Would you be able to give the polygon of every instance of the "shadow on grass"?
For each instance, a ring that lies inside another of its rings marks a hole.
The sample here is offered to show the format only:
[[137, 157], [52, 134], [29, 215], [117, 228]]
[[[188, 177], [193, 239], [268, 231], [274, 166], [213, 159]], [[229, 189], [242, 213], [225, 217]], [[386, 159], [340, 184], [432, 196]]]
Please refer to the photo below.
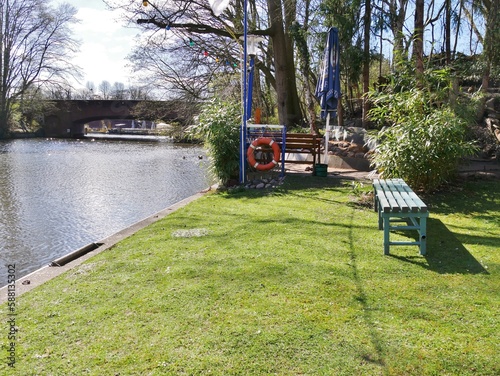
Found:
[[[424, 259], [419, 255], [411, 256], [398, 256], [396, 247], [390, 257], [414, 264], [441, 274], [489, 274], [485, 268], [474, 257], [464, 246], [460, 241], [440, 220], [433, 218], [429, 218], [427, 222], [427, 253]], [[477, 244], [490, 242], [487, 238], [475, 237]]]
[[500, 202], [497, 197], [493, 192], [497, 192], [500, 187], [500, 181], [479, 180], [481, 181], [469, 181], [459, 186], [453, 186], [447, 191], [433, 194], [423, 198], [429, 206], [432, 213], [448, 215], [460, 213], [468, 215], [474, 215], [476, 218], [490, 220], [499, 220], [493, 213], [500, 211]]
[[384, 347], [384, 341], [375, 324], [374, 311], [370, 306], [368, 297], [364, 288], [362, 279], [360, 277], [355, 249], [354, 232], [354, 211], [351, 211], [349, 233], [348, 232], [350, 246], [349, 255], [350, 260], [349, 265], [351, 269], [357, 292], [355, 298], [361, 306], [363, 315], [363, 319], [368, 330], [368, 333], [374, 350], [369, 349], [368, 348], [362, 356], [363, 361], [375, 364], [384, 369], [386, 368], [386, 363], [385, 358], [386, 350]]

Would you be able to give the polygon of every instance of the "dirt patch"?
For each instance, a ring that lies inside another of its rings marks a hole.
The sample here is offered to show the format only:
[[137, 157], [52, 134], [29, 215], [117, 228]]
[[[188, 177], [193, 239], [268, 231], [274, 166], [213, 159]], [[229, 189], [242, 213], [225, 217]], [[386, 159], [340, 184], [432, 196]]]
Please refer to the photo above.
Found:
[[205, 228], [196, 228], [192, 229], [186, 229], [174, 231], [172, 234], [173, 237], [183, 237], [183, 238], [200, 237], [205, 236], [209, 234], [209, 230]]

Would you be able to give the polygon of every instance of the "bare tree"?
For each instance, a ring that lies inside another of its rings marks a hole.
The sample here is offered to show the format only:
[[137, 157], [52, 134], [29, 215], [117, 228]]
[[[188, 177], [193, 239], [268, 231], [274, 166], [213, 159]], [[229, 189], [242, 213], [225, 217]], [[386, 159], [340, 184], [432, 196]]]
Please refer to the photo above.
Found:
[[[223, 70], [227, 59], [230, 68], [234, 61], [240, 70], [239, 62], [241, 41], [243, 30], [243, 1], [237, 0], [220, 15], [215, 15], [207, 1], [201, 2], [188, 0], [174, 1], [153, 0], [146, 2], [147, 6], [139, 9], [137, 2], [124, 2], [113, 0], [105, 0], [109, 5], [126, 10], [130, 21], [135, 21], [146, 30], [159, 35], [166, 32], [177, 37], [177, 47], [167, 46], [181, 56], [180, 44], [188, 52], [190, 47], [198, 48], [198, 57], [202, 58], [206, 56], [205, 51], [209, 56], [216, 57], [219, 53], [219, 67]], [[295, 22], [297, 11], [297, 0], [273, 0], [261, 1], [249, 0], [250, 13], [249, 33], [266, 37], [266, 59], [256, 62], [256, 69], [260, 70], [269, 86], [273, 87], [276, 97], [276, 104], [280, 123], [291, 125], [301, 124], [303, 120], [296, 80], [294, 44], [289, 31]], [[171, 62], [164, 60], [150, 60], [141, 67], [150, 71], [154, 69], [165, 72], [173, 73]], [[177, 77], [187, 77], [185, 69], [176, 69]], [[190, 59], [192, 65], [191, 70], [195, 69], [196, 59]], [[226, 52], [221, 46], [234, 45]], [[132, 57], [144, 59], [146, 55], [136, 55]], [[176, 83], [185, 83], [187, 80], [179, 79]], [[167, 62], [166, 66], [159, 66], [163, 62]], [[213, 74], [213, 70], [209, 70], [206, 74]], [[228, 55], [229, 51], [236, 52]], [[187, 60], [182, 61], [188, 65]], [[223, 44], [217, 44], [223, 40]]]
[[128, 88], [128, 96], [130, 100], [151, 100], [152, 98], [147, 88], [143, 87], [133, 86]]
[[85, 99], [90, 99], [90, 100], [94, 99], [95, 95], [97, 95], [96, 92], [96, 88], [94, 82], [90, 81], [87, 81], [84, 91]]
[[108, 80], [103, 80], [99, 85], [98, 87], [99, 91], [101, 94], [102, 99], [107, 100], [111, 98], [111, 85]]
[[122, 100], [126, 99], [127, 95], [126, 89], [124, 84], [120, 82], [116, 82], [113, 84], [112, 93], [112, 99]]
[[388, 16], [388, 24], [393, 36], [393, 48], [394, 62], [397, 66], [406, 61], [407, 59], [408, 46], [404, 31], [405, 31], [405, 23], [407, 15], [407, 11], [409, 0], [381, 0], [384, 5], [383, 8]]
[[7, 0], [0, 0], [0, 138], [6, 137], [10, 129], [10, 123], [14, 103], [23, 99], [24, 95], [36, 88], [44, 86], [66, 86], [66, 79], [79, 73], [79, 69], [71, 63], [72, 54], [77, 50], [78, 44], [72, 37], [68, 26], [76, 21], [75, 17], [76, 9], [68, 4], [61, 4], [54, 8], [50, 6], [43, 0], [27, 0], [23, 1]]

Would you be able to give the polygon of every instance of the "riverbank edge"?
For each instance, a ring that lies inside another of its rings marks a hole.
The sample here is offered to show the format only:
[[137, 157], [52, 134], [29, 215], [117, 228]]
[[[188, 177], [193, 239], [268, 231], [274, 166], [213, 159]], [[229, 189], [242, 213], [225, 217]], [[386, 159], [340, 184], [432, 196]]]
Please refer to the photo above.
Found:
[[[163, 218], [203, 196], [208, 192], [217, 188], [217, 184], [173, 204], [164, 209], [129, 226], [101, 240], [94, 242], [101, 245], [97, 248], [73, 260], [62, 266], [53, 266], [47, 265], [42, 267], [23, 277], [16, 279], [15, 288], [16, 297], [21, 295], [70, 270], [96, 255], [112, 248], [114, 245], [144, 228]], [[7, 302], [8, 296], [8, 285], [0, 288], [0, 304]], [[68, 255], [74, 252], [72, 250]]]

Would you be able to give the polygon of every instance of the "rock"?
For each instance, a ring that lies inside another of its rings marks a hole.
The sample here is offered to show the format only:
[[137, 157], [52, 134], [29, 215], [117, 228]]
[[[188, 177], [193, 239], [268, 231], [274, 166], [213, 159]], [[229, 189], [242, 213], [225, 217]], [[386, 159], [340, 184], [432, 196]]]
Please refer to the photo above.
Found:
[[352, 135], [352, 142], [356, 144], [363, 144], [364, 142], [364, 135], [362, 134], [358, 134], [356, 133]]
[[256, 185], [255, 188], [257, 189], [261, 189], [265, 188], [265, 184], [264, 183], [260, 183]]
[[485, 119], [485, 121], [486, 127], [492, 132], [494, 132], [494, 129], [496, 129], [500, 128], [500, 123], [499, 119], [489, 117]]
[[487, 110], [491, 110], [495, 111], [495, 98], [490, 98], [485, 102], [485, 106]]

